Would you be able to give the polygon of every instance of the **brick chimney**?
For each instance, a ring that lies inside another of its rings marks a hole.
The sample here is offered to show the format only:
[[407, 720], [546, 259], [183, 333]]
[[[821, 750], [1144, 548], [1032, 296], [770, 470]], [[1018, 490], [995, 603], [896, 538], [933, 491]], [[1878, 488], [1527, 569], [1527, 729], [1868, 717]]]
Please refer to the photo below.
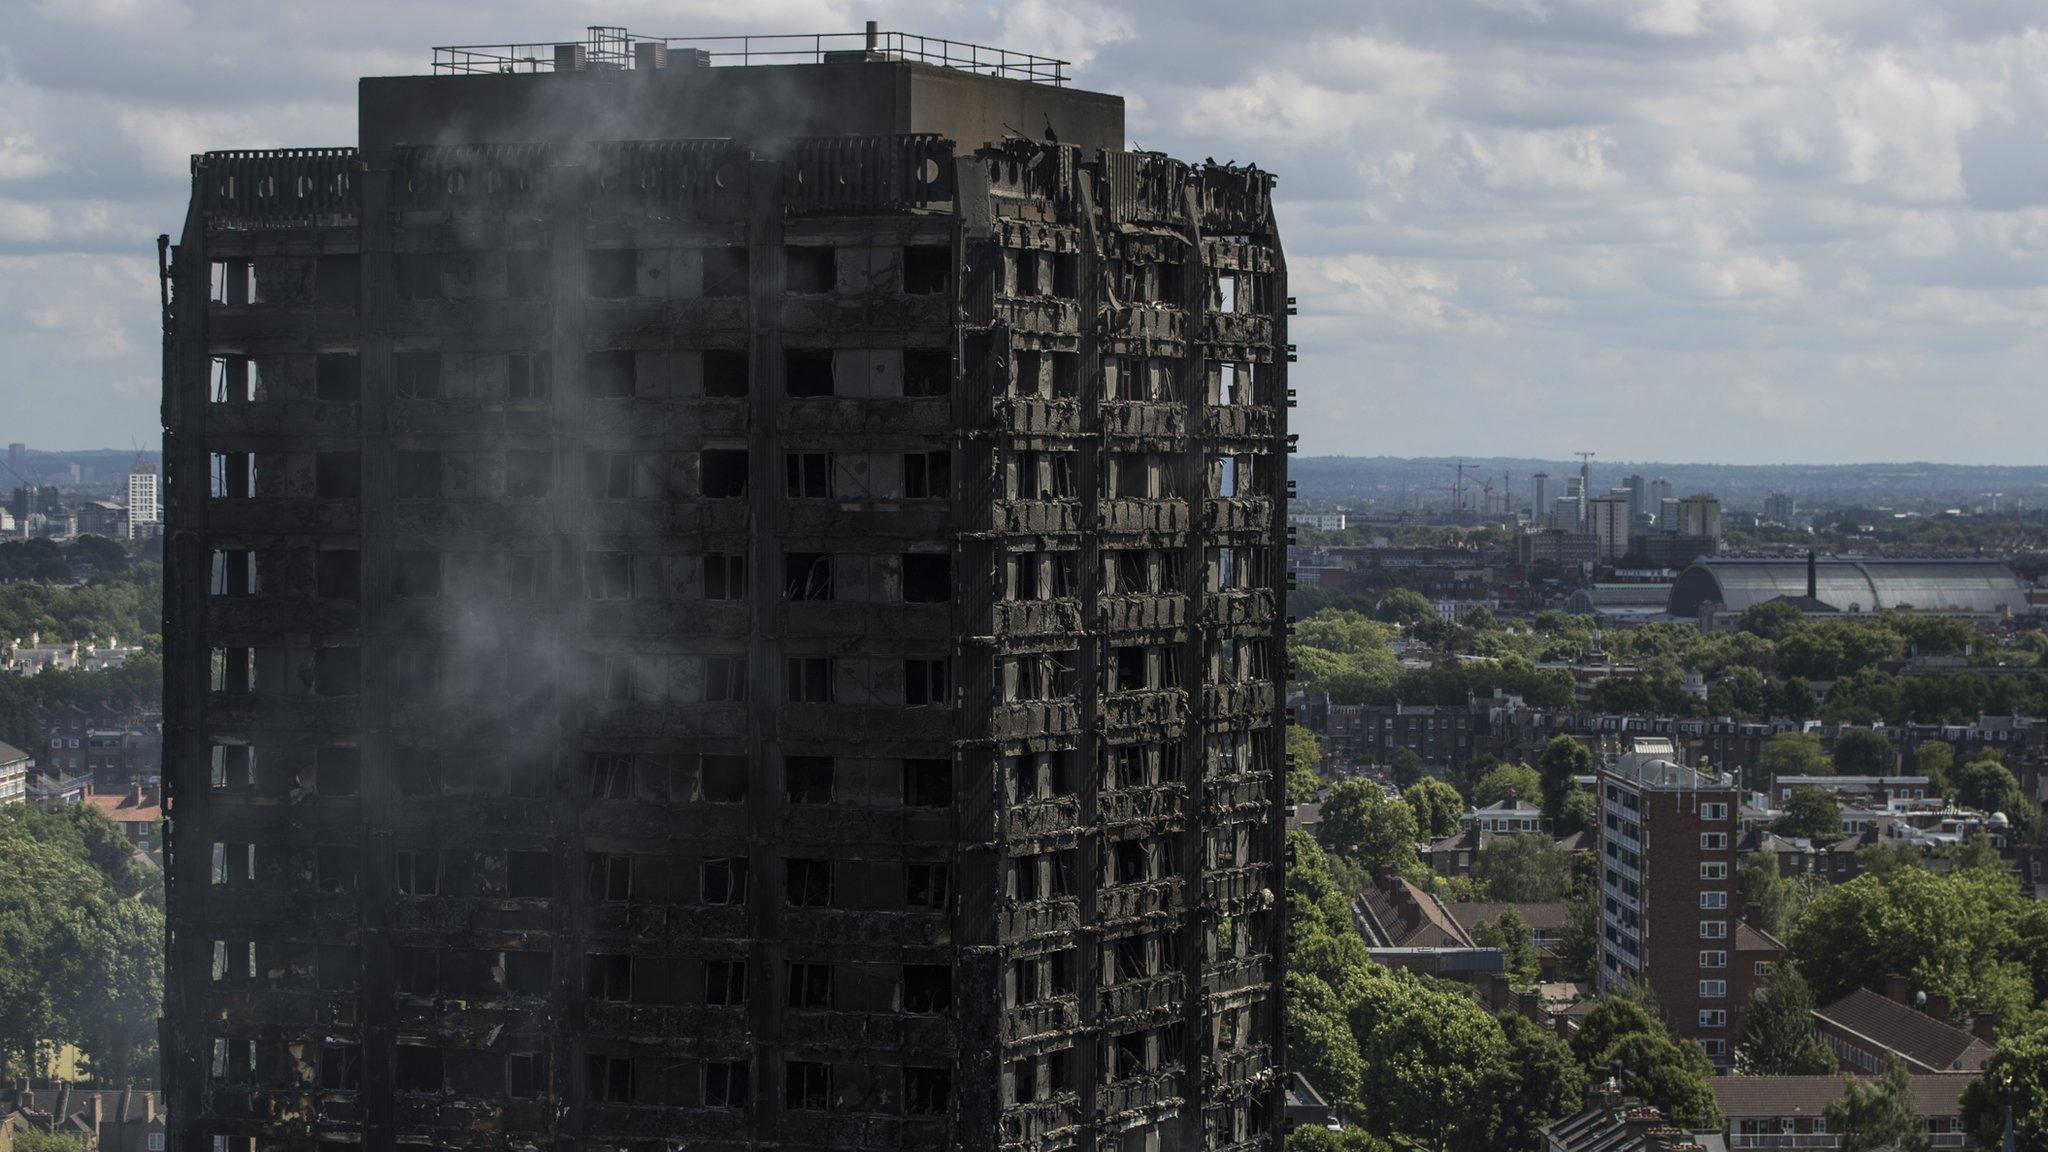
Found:
[[1987, 1011], [1975, 1011], [1970, 1014], [1968, 1030], [1978, 1039], [1987, 1044], [1994, 1044], [1995, 1015]]
[[1944, 993], [1930, 991], [1926, 993], [1925, 1005], [1922, 1009], [1927, 1015], [1938, 1021], [1945, 1023], [1950, 1022], [1950, 1004], [1949, 997]]
[[1884, 995], [1889, 999], [1903, 1005], [1911, 1006], [1909, 994], [1909, 983], [1907, 977], [1900, 975], [1887, 976]]

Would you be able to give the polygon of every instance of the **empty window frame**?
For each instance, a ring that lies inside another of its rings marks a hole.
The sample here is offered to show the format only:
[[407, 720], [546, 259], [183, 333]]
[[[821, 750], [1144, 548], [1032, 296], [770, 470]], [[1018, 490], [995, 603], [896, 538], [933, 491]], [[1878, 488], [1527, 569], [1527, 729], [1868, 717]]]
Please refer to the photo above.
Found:
[[786, 291], [795, 294], [820, 294], [832, 292], [837, 283], [836, 249], [828, 245], [790, 245], [784, 247], [785, 281]]

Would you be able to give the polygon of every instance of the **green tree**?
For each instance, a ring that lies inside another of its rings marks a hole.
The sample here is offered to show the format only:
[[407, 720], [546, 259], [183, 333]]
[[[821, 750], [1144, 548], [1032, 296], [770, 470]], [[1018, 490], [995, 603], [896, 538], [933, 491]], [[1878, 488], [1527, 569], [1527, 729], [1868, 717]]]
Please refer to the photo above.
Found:
[[1448, 1150], [1453, 1132], [1473, 1126], [1475, 1111], [1485, 1106], [1480, 1093], [1497, 1079], [1508, 1048], [1499, 1025], [1464, 989], [1418, 978], [1407, 971], [1379, 969], [1350, 1011], [1350, 1022], [1366, 1064], [1365, 1081], [1371, 1087], [1365, 1102], [1368, 1126], [1377, 1135], [1427, 1148]]
[[1486, 900], [1509, 903], [1542, 903], [1563, 901], [1572, 889], [1572, 854], [1557, 845], [1553, 839], [1541, 833], [1518, 833], [1496, 837], [1479, 852], [1473, 864], [1472, 877]]
[[1474, 790], [1474, 803], [1481, 808], [1510, 798], [1531, 805], [1540, 805], [1543, 796], [1542, 781], [1534, 770], [1524, 765], [1503, 763], [1489, 770], [1479, 781]]
[[1291, 1065], [1305, 1074], [1327, 1101], [1348, 1101], [1358, 1098], [1365, 1066], [1347, 1019], [1343, 1000], [1324, 980], [1299, 972], [1289, 972], [1286, 977], [1286, 1051]]
[[125, 875], [126, 859], [102, 867], [94, 862], [87, 840], [104, 831], [105, 818], [97, 813], [46, 814], [18, 804], [0, 811], [0, 1060], [18, 1074], [37, 1072], [37, 1049], [46, 1042], [81, 1046], [97, 1071], [110, 1079], [131, 1066], [131, 1056], [150, 1045], [162, 994], [161, 957], [163, 922], [161, 908], [119, 888], [108, 872]]
[[1772, 830], [1782, 836], [1827, 840], [1838, 839], [1843, 835], [1839, 804], [1832, 793], [1817, 788], [1800, 787], [1793, 790], [1784, 802], [1781, 814], [1772, 824]]
[[1832, 774], [1830, 764], [1818, 734], [1802, 732], [1784, 732], [1775, 734], [1764, 741], [1759, 753], [1757, 766], [1767, 788], [1774, 789], [1776, 780], [1781, 776], [1807, 776]]
[[1322, 760], [1320, 746], [1311, 732], [1299, 724], [1288, 724], [1286, 731], [1286, 753], [1288, 764], [1288, 800], [1292, 805], [1313, 801], [1323, 785], [1317, 770]]
[[1820, 703], [1809, 681], [1799, 677], [1790, 677], [1772, 681], [1769, 711], [1774, 716], [1796, 721], [1801, 721], [1814, 718], [1819, 712]]
[[2034, 944], [2029, 934], [2033, 914], [2011, 877], [1975, 869], [1942, 874], [1918, 867], [1900, 867], [1827, 888], [1816, 896], [1790, 941], [1790, 953], [1823, 1005], [1858, 986], [1881, 991], [1888, 975], [1905, 974], [1917, 990], [1947, 994], [1955, 1012], [1988, 1011], [2001, 1021], [2021, 1020], [2038, 999], [2033, 984]]
[[1956, 801], [1961, 805], [1989, 812], [2005, 808], [2013, 796], [2021, 794], [2017, 781], [2012, 772], [1995, 758], [1987, 756], [1976, 759], [1954, 770], [1951, 779]]
[[1569, 1046], [1550, 1031], [1515, 1013], [1497, 1016], [1506, 1048], [1504, 1060], [1496, 1066], [1495, 1077], [1482, 1091], [1477, 1118], [1482, 1126], [1461, 1144], [1474, 1149], [1536, 1149], [1542, 1145], [1541, 1127], [1575, 1113], [1581, 1106], [1589, 1078], [1573, 1058]]
[[1579, 790], [1568, 796], [1555, 819], [1553, 830], [1560, 838], [1579, 831], [1591, 831], [1598, 827], [1598, 805], [1591, 793]]
[[1362, 1130], [1350, 1128], [1335, 1133], [1315, 1124], [1302, 1124], [1292, 1129], [1285, 1138], [1285, 1152], [1393, 1152], [1392, 1145]]
[[1981, 1148], [2001, 1148], [2006, 1121], [2010, 1113], [2017, 1148], [2026, 1149], [2048, 1149], [2048, 1023], [2023, 1033], [2001, 1038], [1983, 1075], [1965, 1087], [1961, 1100], [1962, 1121]]
[[1928, 776], [1932, 793], [1945, 797], [1951, 795], [1950, 773], [1954, 766], [1954, 752], [1952, 746], [1942, 741], [1927, 741], [1917, 746], [1914, 752], [1915, 774]]
[[1510, 906], [1493, 919], [1481, 921], [1473, 926], [1472, 937], [1480, 946], [1499, 948], [1503, 954], [1504, 973], [1514, 985], [1534, 984], [1540, 972], [1540, 962], [1532, 931], [1526, 921], [1514, 907]]
[[1594, 766], [1591, 752], [1584, 743], [1569, 735], [1559, 735], [1551, 739], [1545, 746], [1539, 758], [1541, 796], [1544, 812], [1555, 824], [1560, 824], [1565, 804], [1569, 797], [1580, 790], [1574, 777], [1593, 774]]
[[1425, 776], [1403, 789], [1402, 798], [1414, 815], [1420, 836], [1426, 840], [1433, 840], [1456, 834], [1464, 808], [1463, 798], [1453, 786], [1440, 779]]
[[86, 1145], [76, 1137], [62, 1134], [43, 1132], [32, 1129], [24, 1129], [14, 1134], [12, 1146], [13, 1152], [87, 1152]]
[[1813, 1032], [1811, 1014], [1815, 1006], [1811, 990], [1794, 964], [1782, 964], [1767, 982], [1755, 991], [1744, 1014], [1744, 1028], [1736, 1043], [1737, 1068], [1745, 1075], [1826, 1075], [1834, 1066], [1827, 1050]]
[[1395, 748], [1390, 758], [1390, 772], [1396, 787], [1405, 789], [1428, 775], [1427, 765], [1415, 751], [1405, 746]]
[[1719, 1127], [1720, 1117], [1711, 1088], [1712, 1066], [1697, 1042], [1675, 1040], [1650, 1006], [1637, 995], [1624, 993], [1604, 995], [1595, 1004], [1570, 1042], [1575, 1057], [1593, 1074], [1618, 1073], [1625, 1091], [1658, 1108], [1673, 1124], [1694, 1129]]
[[1896, 768], [1896, 754], [1889, 740], [1881, 732], [1866, 728], [1851, 728], [1839, 733], [1835, 743], [1833, 756], [1836, 772], [1847, 775], [1892, 775]]
[[1744, 905], [1754, 903], [1760, 907], [1765, 930], [1780, 939], [1786, 938], [1797, 925], [1814, 896], [1827, 884], [1825, 878], [1803, 873], [1792, 877], [1781, 876], [1775, 853], [1756, 851], [1742, 854], [1737, 862], [1738, 886]]
[[1317, 837], [1328, 850], [1351, 858], [1367, 868], [1412, 876], [1420, 870], [1415, 848], [1417, 833], [1415, 818], [1403, 801], [1387, 799], [1379, 784], [1352, 778], [1334, 786], [1323, 801]]
[[1740, 619], [1739, 629], [1776, 643], [1805, 625], [1804, 615], [1798, 608], [1781, 600], [1773, 600], [1757, 604], [1745, 610]]
[[1408, 624], [1436, 619], [1435, 611], [1430, 601], [1419, 593], [1409, 589], [1397, 589], [1383, 598], [1378, 605], [1377, 614], [1381, 620], [1398, 624]]
[[1838, 1135], [1841, 1152], [1928, 1152], [1931, 1142], [1926, 1123], [1918, 1114], [1911, 1078], [1903, 1064], [1892, 1060], [1880, 1077], [1848, 1077], [1844, 1096], [1826, 1105], [1824, 1115], [1829, 1133]]
[[1557, 945], [1560, 967], [1566, 976], [1577, 979], [1587, 979], [1596, 969], [1600, 927], [1598, 908], [1590, 898], [1575, 897], [1567, 902], [1566, 917]]

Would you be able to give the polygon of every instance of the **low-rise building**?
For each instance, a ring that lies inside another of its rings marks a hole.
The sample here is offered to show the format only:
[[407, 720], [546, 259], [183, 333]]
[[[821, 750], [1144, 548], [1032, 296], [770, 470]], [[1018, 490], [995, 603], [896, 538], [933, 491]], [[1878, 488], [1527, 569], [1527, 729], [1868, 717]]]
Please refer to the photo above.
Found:
[[1993, 1055], [1988, 1020], [1980, 1016], [1972, 1020], [1975, 1031], [1967, 1031], [1948, 1022], [1948, 999], [1940, 993], [1921, 993], [1923, 1011], [1908, 1004], [1908, 981], [1898, 976], [1888, 981], [1886, 995], [1860, 988], [1825, 1006], [1813, 1010], [1814, 1030], [1845, 1072], [1879, 1073], [1894, 1059], [1916, 1073], [1982, 1073]]
[[26, 752], [0, 741], [0, 806], [24, 803], [28, 800], [28, 783], [35, 762]]
[[1716, 1146], [1721, 1143], [1720, 1133], [1693, 1134], [1667, 1121], [1658, 1109], [1633, 1097], [1626, 1097], [1612, 1081], [1588, 1094], [1584, 1107], [1577, 1113], [1542, 1128], [1544, 1152], [1708, 1152], [1710, 1139]]
[[138, 782], [123, 790], [92, 791], [86, 794], [85, 802], [95, 807], [120, 827], [123, 834], [138, 851], [154, 855], [161, 847], [162, 808], [160, 790], [155, 787], [146, 787]]
[[67, 1136], [94, 1152], [161, 1152], [165, 1147], [164, 1111], [160, 1094], [150, 1089], [86, 1089], [63, 1083], [36, 1086], [21, 1082], [0, 1087], [0, 1148], [12, 1148], [14, 1132]]
[[[1849, 1079], [1841, 1076], [1720, 1076], [1709, 1082], [1726, 1123], [1728, 1147], [1739, 1150], [1822, 1150], [1840, 1148], [1842, 1134], [1829, 1132], [1825, 1117], [1827, 1106], [1845, 1097]], [[1962, 1123], [1960, 1101], [1963, 1090], [1976, 1077], [1965, 1074], [1920, 1074], [1910, 1076], [1916, 1112], [1928, 1123], [1931, 1147], [1939, 1149], [1973, 1149], [1978, 1147]]]

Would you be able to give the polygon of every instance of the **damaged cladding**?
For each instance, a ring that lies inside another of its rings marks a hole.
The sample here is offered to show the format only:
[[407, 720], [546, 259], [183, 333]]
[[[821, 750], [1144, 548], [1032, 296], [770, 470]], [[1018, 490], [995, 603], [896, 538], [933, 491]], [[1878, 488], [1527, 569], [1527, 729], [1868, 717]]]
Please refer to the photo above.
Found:
[[710, 67], [707, 54], [552, 47], [519, 70], [364, 80], [359, 148], [210, 153], [194, 159], [191, 211], [165, 262], [169, 983], [163, 1047], [173, 1150], [489, 1148], [508, 1149], [1277, 1149], [1280, 1102], [1286, 370], [1284, 267], [1265, 172], [1123, 151], [1121, 99], [922, 59], [922, 39], [789, 64]]

